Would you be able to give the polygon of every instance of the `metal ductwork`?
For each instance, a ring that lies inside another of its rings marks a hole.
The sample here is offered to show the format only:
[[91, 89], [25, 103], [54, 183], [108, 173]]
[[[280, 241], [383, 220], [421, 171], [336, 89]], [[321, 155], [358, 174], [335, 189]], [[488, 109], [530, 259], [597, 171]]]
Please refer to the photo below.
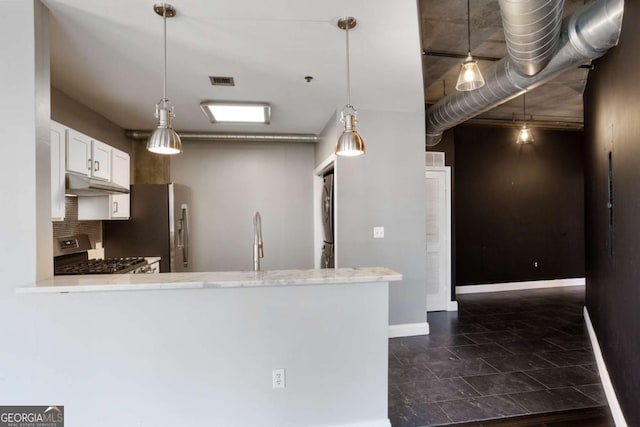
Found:
[[[506, 57], [499, 61], [485, 73], [486, 84], [481, 88], [467, 92], [457, 92], [443, 98], [427, 110], [427, 146], [434, 146], [440, 142], [443, 132], [469, 119], [494, 108], [518, 96], [525, 91], [541, 85], [570, 69], [600, 57], [610, 48], [617, 44], [621, 30], [624, 7], [624, 0], [599, 0], [578, 10], [562, 23], [559, 37], [556, 42], [554, 52], [546, 66], [534, 75], [522, 74], [519, 69], [536, 69], [531, 63], [520, 61], [518, 65], [511, 57]], [[552, 27], [542, 26], [541, 31], [545, 28], [550, 32], [556, 31]], [[500, 5], [509, 2], [501, 0]]]
[[[179, 135], [182, 140], [201, 141], [213, 141], [256, 142], [308, 142], [317, 143], [319, 140], [319, 136], [314, 134], [250, 134], [228, 133], [209, 133], [205, 132], [201, 133], [193, 132], [179, 132]], [[125, 135], [129, 138], [136, 140], [147, 140], [151, 134], [151, 131], [143, 130], [126, 130]]]
[[524, 75], [533, 76], [543, 69], [550, 61], [559, 38], [564, 8], [564, 0], [499, 0], [503, 27], [508, 53], [516, 70]]

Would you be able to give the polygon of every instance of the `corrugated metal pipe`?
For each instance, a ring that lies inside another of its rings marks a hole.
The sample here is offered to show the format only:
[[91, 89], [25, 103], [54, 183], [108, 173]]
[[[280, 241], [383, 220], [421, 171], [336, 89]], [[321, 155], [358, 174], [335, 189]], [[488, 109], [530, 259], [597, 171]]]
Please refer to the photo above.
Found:
[[[319, 136], [314, 134], [247, 134], [192, 132], [177, 132], [182, 140], [215, 141], [255, 142], [308, 142], [317, 143], [319, 140]], [[141, 130], [126, 130], [125, 135], [129, 138], [136, 140], [144, 140], [149, 138], [151, 131]]]
[[548, 64], [552, 57], [559, 38], [564, 8], [564, 0], [499, 0], [503, 27], [508, 53], [513, 65], [517, 71], [524, 75], [531, 76], [536, 74]]
[[[511, 57], [506, 57], [496, 63], [485, 74], [486, 84], [481, 88], [467, 92], [457, 92], [443, 98], [427, 110], [427, 146], [433, 146], [439, 143], [444, 131], [516, 97], [525, 91], [541, 85], [570, 69], [600, 57], [610, 48], [617, 44], [621, 30], [624, 7], [624, 0], [599, 0], [580, 9], [562, 22], [560, 33], [552, 56], [547, 65], [534, 75], [530, 76], [521, 73]], [[524, 65], [525, 70], [530, 66]]]

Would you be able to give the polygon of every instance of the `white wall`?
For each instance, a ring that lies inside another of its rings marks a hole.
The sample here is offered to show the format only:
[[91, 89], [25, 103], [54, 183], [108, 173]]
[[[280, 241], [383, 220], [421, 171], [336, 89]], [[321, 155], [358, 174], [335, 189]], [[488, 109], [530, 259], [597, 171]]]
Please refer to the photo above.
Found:
[[[12, 320], [4, 319], [0, 327], [0, 400], [3, 405], [65, 405], [66, 425], [72, 427], [259, 426], [263, 427], [344, 426], [363, 421], [376, 422], [367, 425], [387, 427], [387, 327], [388, 285], [384, 283], [224, 289], [140, 291], [52, 294], [19, 294], [12, 299]], [[272, 390], [272, 371], [276, 368], [286, 368], [286, 389]]]
[[183, 142], [184, 152], [171, 160], [171, 178], [174, 182], [187, 185], [192, 189], [193, 199], [191, 236], [195, 271], [252, 270], [253, 218], [255, 210], [261, 213], [265, 256], [262, 261], [263, 270], [306, 268], [313, 268], [313, 191], [314, 145], [309, 143]]
[[[339, 232], [337, 238], [340, 266], [386, 266], [403, 274], [403, 280], [390, 285], [390, 325], [426, 323], [426, 186], [424, 176], [424, 114], [396, 112], [363, 110], [358, 112], [358, 130], [365, 140], [367, 151], [365, 155], [358, 158], [338, 158], [339, 180], [337, 196], [339, 209], [337, 220]], [[383, 226], [385, 230], [385, 239], [373, 239], [373, 226]]]

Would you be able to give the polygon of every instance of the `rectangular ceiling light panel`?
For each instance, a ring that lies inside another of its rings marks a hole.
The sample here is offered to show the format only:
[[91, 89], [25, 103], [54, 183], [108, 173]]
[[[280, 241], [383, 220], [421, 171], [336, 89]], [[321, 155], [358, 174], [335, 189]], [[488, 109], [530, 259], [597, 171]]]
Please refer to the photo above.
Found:
[[270, 105], [267, 103], [243, 102], [213, 101], [205, 101], [200, 104], [203, 111], [212, 123], [247, 123], [270, 124]]

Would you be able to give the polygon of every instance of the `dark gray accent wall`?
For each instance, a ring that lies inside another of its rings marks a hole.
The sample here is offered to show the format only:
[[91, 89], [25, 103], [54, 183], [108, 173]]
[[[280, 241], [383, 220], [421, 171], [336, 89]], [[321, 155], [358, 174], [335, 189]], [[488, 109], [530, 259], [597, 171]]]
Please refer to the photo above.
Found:
[[[637, 403], [640, 378], [640, 328], [640, 266], [640, 93], [637, 70], [640, 65], [640, 53], [637, 48], [640, 38], [640, 28], [634, 24], [640, 21], [640, 3], [626, 1], [624, 23], [619, 45], [595, 63], [595, 70], [590, 73], [585, 98], [586, 184], [586, 303], [614, 388], [629, 426], [640, 426], [640, 408]], [[612, 153], [613, 207], [612, 240], [609, 236], [608, 181], [608, 153]]]
[[455, 163], [456, 285], [465, 285], [584, 277], [583, 132], [534, 129], [535, 142], [527, 145], [515, 144], [518, 129], [472, 126], [457, 126], [455, 130]]

